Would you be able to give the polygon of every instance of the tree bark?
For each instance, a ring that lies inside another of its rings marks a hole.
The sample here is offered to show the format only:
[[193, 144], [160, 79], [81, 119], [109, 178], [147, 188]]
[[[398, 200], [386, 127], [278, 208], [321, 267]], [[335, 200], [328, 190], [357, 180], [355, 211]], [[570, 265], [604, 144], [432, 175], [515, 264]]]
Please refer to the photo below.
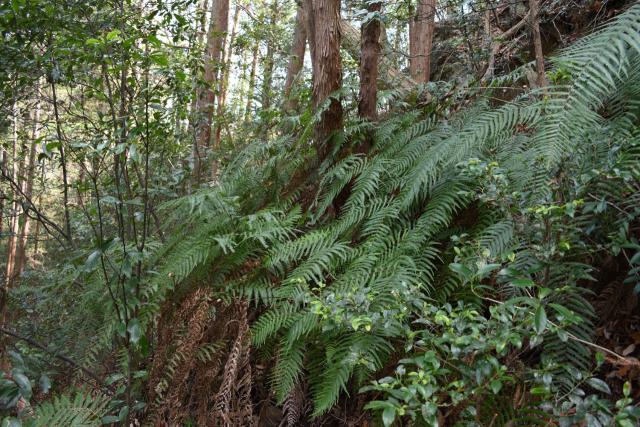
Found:
[[[6, 307], [6, 292], [13, 282], [15, 275], [15, 264], [17, 244], [17, 238], [19, 231], [19, 214], [18, 216], [19, 205], [16, 194], [11, 205], [9, 233], [9, 237], [7, 243], [7, 258], [5, 272], [5, 282], [2, 288], [2, 294], [3, 302], [1, 308], [3, 310], [2, 317], [3, 321], [0, 325], [4, 325], [4, 319]], [[19, 109], [16, 102], [13, 107], [13, 125], [12, 152], [10, 157], [11, 165], [10, 175], [12, 180], [17, 183], [19, 180], [20, 172], [17, 167], [18, 163], [18, 124]]]
[[[29, 159], [27, 169], [27, 176], [24, 188], [24, 192], [28, 200], [32, 200], [34, 182], [36, 165], [36, 147], [40, 134], [40, 126], [41, 100], [39, 92], [40, 86], [38, 81], [35, 88], [36, 102], [33, 110], [32, 131], [32, 139], [29, 154]], [[27, 212], [22, 213], [22, 228], [19, 233], [19, 238], [16, 259], [16, 275], [23, 273], [26, 263], [26, 255], [27, 239], [30, 233], [31, 219]]]
[[[65, 235], [70, 244], [73, 243], [71, 231], [71, 221], [69, 205], [69, 196], [68, 192], [69, 184], [69, 176], [66, 155], [66, 151], [64, 147], [65, 138], [63, 137], [61, 120], [59, 112], [56, 85], [53, 80], [51, 83], [51, 89], [53, 106], [56, 128], [56, 133], [59, 144], [60, 164], [61, 164], [63, 181], [63, 203], [65, 222]], [[123, 110], [120, 115], [123, 125], [120, 132], [121, 143], [124, 142], [124, 125], [126, 118]], [[124, 91], [121, 91], [121, 103], [125, 102]], [[126, 70], [123, 67], [123, 76]]]
[[205, 151], [210, 142], [213, 118], [215, 107], [216, 85], [219, 67], [221, 62], [223, 43], [228, 27], [229, 0], [213, 0], [210, 23], [208, 31], [204, 70], [204, 79], [205, 87], [199, 90], [197, 107], [198, 121], [194, 151], [194, 177], [196, 182], [200, 182], [203, 175], [204, 161], [206, 157]]
[[291, 91], [298, 78], [303, 67], [306, 48], [307, 36], [304, 13], [303, 7], [297, 7], [296, 20], [290, 57], [284, 87], [285, 111], [290, 112], [296, 111], [298, 107], [298, 101], [295, 97], [291, 97]]
[[[206, 31], [206, 16], [209, 3], [208, 0], [202, 0], [199, 11], [201, 14], [196, 37], [196, 44], [191, 47], [199, 49], [202, 44]], [[193, 90], [194, 95], [191, 101], [190, 112], [190, 125], [194, 130], [197, 129], [199, 123], [199, 119], [197, 115], [198, 102], [200, 94], [200, 87], [197, 81], [195, 81]]]
[[539, 23], [539, 0], [529, 0], [531, 30], [533, 41], [535, 54], [537, 78], [537, 85], [542, 88], [546, 87], [547, 83], [545, 71], [545, 65]]
[[[266, 39], [266, 54], [263, 61], [263, 78], [261, 96], [261, 107], [263, 110], [267, 110], [271, 107], [272, 89], [274, 65], [274, 42], [271, 38], [275, 36], [274, 31], [278, 15], [278, 4], [277, 0], [273, 0], [270, 6], [270, 15], [268, 29], [268, 33]], [[268, 129], [268, 124], [264, 127]]]
[[409, 39], [410, 57], [410, 73], [412, 78], [419, 84], [425, 84], [429, 82], [430, 76], [430, 67], [432, 46], [435, 27], [435, 22], [436, 0], [417, 0], [417, 6], [413, 15], [410, 19], [409, 30], [410, 35]]
[[252, 55], [252, 59], [249, 79], [247, 97], [247, 101], [245, 111], [245, 120], [249, 120], [251, 114], [255, 92], [255, 81], [258, 58], [259, 48], [257, 41], [253, 47]]
[[[236, 36], [240, 10], [240, 3], [237, 3], [234, 13], [232, 28], [228, 43], [225, 42], [224, 57], [225, 55], [224, 64], [221, 71], [217, 111], [217, 115], [220, 119], [223, 116], [226, 103], [227, 92], [230, 72], [231, 62], [233, 51], [233, 46]], [[222, 124], [218, 123], [216, 127], [215, 146], [219, 146], [221, 141], [221, 136]]]
[[343, 109], [339, 98], [329, 97], [342, 87], [342, 73], [340, 53], [341, 33], [340, 0], [304, 0], [307, 13], [307, 31], [311, 53], [313, 73], [312, 78], [312, 101], [314, 109], [322, 109], [320, 120], [315, 127], [315, 138], [319, 159], [323, 160], [330, 151], [328, 141], [331, 136], [343, 127]]
[[[4, 229], [4, 210], [5, 204], [4, 206], [5, 196], [1, 188], [0, 191], [0, 237], [3, 233]], [[0, 173], [6, 173], [7, 155], [6, 151], [5, 151], [4, 147], [0, 147]]]
[[[376, 16], [363, 24], [361, 29], [362, 35], [362, 42], [360, 68], [360, 86], [358, 108], [359, 117], [374, 122], [377, 118], [377, 84], [379, 68], [380, 47], [381, 23], [380, 17]], [[369, 3], [367, 9], [369, 13], [380, 13], [382, 6], [381, 2]]]
[[[400, 89], [408, 91], [415, 89], [416, 82], [409, 76], [403, 74], [394, 61], [382, 55], [379, 61], [379, 73], [383, 87], [387, 88]], [[359, 62], [361, 59], [361, 32], [345, 20], [341, 20], [341, 31], [342, 35], [341, 46], [353, 59]]]
[[[8, 308], [8, 293], [13, 283], [16, 251], [16, 239], [18, 231], [18, 206], [17, 197], [14, 197], [14, 201], [11, 205], [11, 217], [9, 223], [9, 236], [7, 246], [7, 258], [5, 268], [5, 272], [4, 283], [0, 283], [0, 328], [6, 326], [7, 322]], [[16, 183], [17, 173], [16, 162], [17, 158], [18, 140], [18, 120], [19, 110], [16, 102], [14, 101], [12, 110], [13, 122], [13, 129], [11, 167], [10, 175], [12, 180]], [[5, 349], [6, 345], [4, 337], [0, 337], [0, 369], [7, 371], [11, 364], [6, 356]]]

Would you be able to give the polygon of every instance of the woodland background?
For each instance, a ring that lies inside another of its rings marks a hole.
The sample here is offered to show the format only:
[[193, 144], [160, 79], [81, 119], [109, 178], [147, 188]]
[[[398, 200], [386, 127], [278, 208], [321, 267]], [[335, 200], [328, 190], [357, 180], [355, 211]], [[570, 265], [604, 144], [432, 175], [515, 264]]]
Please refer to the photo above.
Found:
[[640, 426], [640, 241], [640, 3], [619, 0], [8, 0], [0, 3], [0, 415], [3, 426], [193, 425], [204, 426]]

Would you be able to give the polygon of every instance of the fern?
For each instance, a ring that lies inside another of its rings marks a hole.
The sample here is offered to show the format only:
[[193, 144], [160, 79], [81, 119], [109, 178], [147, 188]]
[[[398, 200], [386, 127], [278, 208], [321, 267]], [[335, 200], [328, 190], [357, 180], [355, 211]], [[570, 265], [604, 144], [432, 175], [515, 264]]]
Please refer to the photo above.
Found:
[[32, 427], [93, 427], [102, 425], [102, 419], [107, 413], [107, 406], [110, 399], [103, 395], [80, 390], [72, 396], [66, 395], [59, 395], [35, 408], [33, 418], [24, 420], [26, 425]]
[[[317, 417], [330, 409], [354, 381], [361, 381], [382, 368], [390, 354], [417, 327], [410, 316], [386, 324], [373, 322], [366, 333], [348, 324], [354, 317], [388, 312], [408, 288], [417, 303], [431, 298], [445, 304], [457, 298], [482, 308], [481, 296], [448, 267], [459, 258], [452, 236], [467, 235], [464, 247], [478, 263], [496, 262], [527, 273], [547, 288], [566, 291], [558, 301], [583, 320], [568, 331], [583, 341], [592, 339], [594, 312], [584, 296], [583, 284], [591, 279], [591, 267], [585, 265], [584, 234], [612, 246], [615, 233], [629, 235], [629, 222], [638, 217], [638, 120], [640, 113], [640, 5], [635, 4], [613, 22], [560, 53], [553, 63], [570, 74], [570, 83], [530, 93], [495, 108], [482, 97], [445, 120], [417, 110], [391, 115], [375, 127], [355, 120], [336, 141], [333, 155], [315, 170], [304, 169], [311, 151], [308, 142], [314, 119], [308, 116], [299, 139], [286, 136], [264, 144], [250, 144], [232, 160], [216, 189], [205, 189], [166, 206], [178, 213], [169, 223], [188, 217], [177, 238], [158, 251], [155, 279], [146, 284], [148, 323], [174, 285], [206, 284], [230, 295], [245, 297], [261, 308], [261, 314], [252, 326], [252, 343], [276, 359], [270, 382], [280, 403], [302, 382], [311, 386]], [[588, 209], [576, 214], [573, 228], [560, 223], [562, 238], [577, 244], [554, 258], [544, 258], [539, 247], [551, 244], [541, 236], [540, 225], [526, 215], [537, 208], [561, 205], [567, 201], [593, 198]], [[568, 343], [556, 335], [545, 337], [543, 354], [558, 366], [588, 369], [592, 358], [587, 348], [575, 340]], [[504, 408], [498, 422], [540, 423], [535, 409]], [[482, 289], [493, 298], [523, 294], [520, 290], [493, 276]], [[349, 154], [347, 149], [369, 131], [373, 133], [374, 149], [367, 157]], [[558, 369], [557, 379], [569, 390], [574, 381]], [[344, 301], [360, 293], [372, 298], [350, 306]], [[602, 203], [616, 206], [616, 212], [597, 211]], [[637, 279], [637, 262], [631, 266], [630, 277]], [[474, 172], [477, 164], [493, 165]], [[494, 182], [497, 168], [503, 181]], [[315, 311], [313, 303], [328, 311]]]

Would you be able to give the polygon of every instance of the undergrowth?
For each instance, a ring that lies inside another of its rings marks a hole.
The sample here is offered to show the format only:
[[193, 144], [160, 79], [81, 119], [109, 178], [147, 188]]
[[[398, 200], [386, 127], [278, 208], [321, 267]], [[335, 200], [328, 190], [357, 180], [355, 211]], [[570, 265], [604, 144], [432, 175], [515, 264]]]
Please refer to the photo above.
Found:
[[[638, 220], [640, 201], [640, 6], [636, 5], [603, 28], [573, 45], [553, 60], [552, 85], [497, 106], [487, 95], [491, 88], [480, 88], [469, 108], [412, 108], [394, 113], [375, 125], [353, 122], [335, 138], [332, 156], [316, 165], [309, 140], [314, 122], [310, 114], [305, 115], [296, 132], [262, 144], [251, 143], [225, 166], [217, 184], [164, 204], [165, 228], [173, 236], [164, 245], [153, 241], [144, 255], [150, 279], [142, 283], [144, 299], [129, 303], [140, 312], [135, 325], [148, 337], [136, 344], [141, 358], [150, 360], [150, 372], [140, 371], [140, 379], [149, 377], [147, 415], [156, 422], [180, 423], [223, 412], [231, 424], [251, 418], [250, 391], [259, 376], [268, 379], [268, 392], [284, 410], [288, 425], [329, 415], [346, 395], [353, 398], [343, 404], [359, 410], [368, 409], [385, 425], [442, 425], [444, 418], [465, 425], [578, 425], [636, 425], [640, 417], [628, 386], [613, 397], [607, 384], [598, 377], [598, 364], [615, 355], [593, 344], [596, 316], [589, 299], [600, 257], [624, 255], [628, 261], [625, 285], [638, 288]], [[109, 341], [82, 330], [77, 344], [89, 363], [97, 353], [108, 351]], [[99, 273], [88, 268], [81, 273], [88, 278], [91, 300], [110, 310]], [[39, 409], [43, 420], [54, 407], [65, 405], [104, 407], [101, 398], [89, 401], [61, 398]], [[100, 331], [108, 337], [117, 332], [116, 316], [102, 315]], [[368, 155], [355, 154], [362, 139], [373, 134], [373, 149]], [[210, 405], [197, 405], [197, 393], [207, 393]], [[146, 347], [153, 337], [159, 340], [153, 353]], [[206, 384], [193, 379], [201, 376], [212, 381]], [[208, 378], [214, 371], [224, 377]]]

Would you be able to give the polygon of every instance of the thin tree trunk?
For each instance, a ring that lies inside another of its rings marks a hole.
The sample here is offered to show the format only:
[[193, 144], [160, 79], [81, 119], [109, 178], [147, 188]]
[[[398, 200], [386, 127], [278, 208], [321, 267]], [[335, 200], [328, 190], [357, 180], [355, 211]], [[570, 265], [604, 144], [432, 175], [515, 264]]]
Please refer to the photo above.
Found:
[[404, 62], [404, 58], [401, 53], [402, 39], [402, 35], [406, 29], [406, 22], [399, 18], [396, 27], [396, 31], [394, 37], [393, 53], [394, 63], [397, 69], [402, 69]]
[[332, 95], [342, 87], [342, 73], [340, 53], [341, 33], [340, 0], [305, 0], [308, 14], [307, 25], [307, 31], [311, 52], [313, 71], [312, 78], [313, 82], [312, 99], [314, 109], [323, 108], [320, 119], [316, 126], [315, 132], [316, 146], [320, 160], [322, 160], [329, 154], [331, 148], [328, 143], [328, 139], [343, 126], [343, 110], [340, 100]]
[[[491, 15], [488, 10], [485, 12], [484, 21], [485, 32], [490, 42], [490, 51], [488, 60], [486, 70], [481, 80], [486, 81], [492, 79], [495, 73], [495, 65], [496, 57], [500, 51], [502, 46], [502, 42], [509, 39], [521, 29], [524, 27], [528, 20], [531, 12], [529, 11], [525, 17], [505, 32], [500, 31], [497, 25], [494, 28], [491, 23]], [[494, 32], [497, 33], [494, 37]]]
[[207, 38], [207, 45], [205, 57], [204, 80], [206, 87], [199, 90], [198, 102], [197, 106], [198, 124], [196, 131], [196, 139], [194, 149], [194, 177], [196, 182], [200, 182], [203, 176], [203, 172], [205, 156], [205, 151], [210, 142], [213, 117], [215, 110], [215, 94], [218, 71], [222, 58], [223, 43], [228, 27], [229, 0], [213, 0], [211, 11], [211, 18]]
[[[63, 203], [65, 222], [65, 232], [67, 240], [72, 244], [71, 225], [69, 206], [68, 185], [68, 176], [67, 161], [64, 148], [64, 141], [58, 107], [58, 103], [55, 82], [52, 81], [51, 85], [53, 101], [53, 105], [56, 127], [56, 131], [59, 144], [60, 162], [61, 162], [63, 177]], [[123, 115], [121, 113], [122, 120], [125, 120]]]
[[540, 87], [544, 87], [548, 86], [545, 71], [545, 65], [539, 23], [539, 0], [529, 0], [531, 29], [535, 54], [537, 78], [537, 85]]
[[[39, 242], [41, 225], [40, 221], [36, 221], [36, 225], [34, 235], [34, 248], [33, 252], [36, 256], [37, 255], [39, 251]], [[42, 206], [42, 193], [40, 193], [38, 197], [38, 199], [36, 203], [36, 206]], [[44, 171], [42, 171], [41, 181], [44, 188]]]
[[418, 58], [419, 55], [418, 50], [420, 42], [419, 37], [419, 33], [417, 30], [417, 17], [414, 4], [410, 3], [409, 6], [409, 67], [410, 75], [414, 80], [418, 81], [419, 74], [418, 71], [418, 67], [419, 63]]
[[255, 94], [255, 83], [257, 64], [258, 60], [259, 46], [257, 42], [253, 46], [252, 56], [252, 60], [247, 94], [247, 99], [245, 111], [245, 119], [249, 120], [251, 115], [253, 102]]
[[[5, 199], [4, 195], [0, 190], [0, 236], [2, 236], [4, 229], [4, 206], [5, 208], [4, 201]], [[7, 155], [6, 151], [5, 151], [4, 147], [0, 147], [0, 172], [6, 173]]]
[[[261, 106], [263, 110], [267, 110], [271, 107], [272, 87], [274, 64], [274, 42], [272, 38], [274, 37], [274, 29], [276, 24], [277, 16], [278, 4], [277, 0], [273, 0], [270, 6], [269, 30], [266, 42], [267, 45], [266, 54], [263, 61], [263, 80], [261, 98]], [[268, 130], [268, 122], [264, 128]]]
[[[8, 293], [13, 283], [16, 251], [16, 240], [19, 222], [17, 213], [18, 209], [17, 197], [15, 197], [11, 207], [9, 224], [9, 236], [7, 246], [7, 257], [5, 271], [4, 283], [0, 283], [0, 328], [5, 327], [7, 323], [8, 307]], [[13, 130], [10, 177], [16, 183], [17, 175], [16, 160], [18, 145], [18, 120], [19, 110], [16, 102], [14, 101], [12, 110], [13, 122]], [[11, 364], [6, 356], [5, 346], [6, 347], [5, 337], [0, 337], [0, 369], [7, 371]]]
[[[193, 164], [192, 181], [196, 181], [196, 175], [200, 173], [201, 159], [201, 151], [198, 146], [197, 133], [200, 125], [201, 115], [198, 107], [202, 90], [198, 78], [194, 79], [193, 94], [190, 107], [189, 116], [189, 128], [192, 132], [193, 137], [192, 150]], [[198, 30], [196, 37], [196, 43], [195, 47], [199, 49], [202, 46], [203, 40], [206, 34], [207, 14], [209, 4], [209, 0], [202, 0], [200, 8], [200, 20]], [[207, 48], [205, 47], [204, 51], [205, 63], [206, 61]], [[190, 189], [192, 182], [188, 182]]]
[[[6, 297], [5, 292], [12, 285], [15, 274], [15, 263], [17, 244], [17, 238], [19, 230], [19, 217], [18, 213], [19, 205], [16, 195], [11, 205], [11, 209], [9, 213], [10, 217], [9, 236], [7, 246], [7, 258], [5, 272], [5, 283], [3, 287], [3, 298]], [[18, 149], [18, 122], [19, 110], [17, 105], [14, 101], [13, 110], [13, 131], [10, 175], [13, 182], [18, 182], [19, 172], [17, 165]], [[6, 308], [3, 303], [2, 308], [4, 311]], [[1, 325], [0, 326], [4, 325], [4, 321]], [[3, 317], [4, 320], [4, 312]]]
[[[38, 81], [35, 88], [36, 97], [36, 103], [33, 110], [32, 131], [32, 139], [29, 152], [29, 160], [27, 168], [27, 176], [24, 188], [24, 192], [28, 200], [32, 199], [36, 165], [36, 147], [40, 134], [41, 98], [39, 92], [40, 86]], [[31, 219], [27, 212], [23, 212], [22, 229], [19, 234], [19, 239], [16, 260], [16, 274], [21, 274], [24, 270], [26, 263], [26, 255], [27, 239], [29, 235], [31, 224]]]
[[425, 84], [429, 82], [430, 76], [430, 64], [433, 39], [435, 28], [435, 22], [436, 0], [417, 0], [417, 6], [409, 24], [410, 40], [410, 73], [413, 79], [418, 83]]
[[[192, 46], [192, 48], [201, 46], [206, 32], [206, 20], [207, 11], [209, 3], [208, 0], [202, 0], [202, 3], [200, 7], [200, 14], [201, 12], [200, 20], [196, 37], [196, 46]], [[192, 126], [194, 129], [197, 128], [198, 121], [197, 118], [197, 106], [200, 90], [197, 81], [194, 86], [194, 95], [191, 102], [191, 108], [190, 108], [192, 117], [191, 120], [193, 121]]]
[[296, 20], [290, 57], [286, 76], [284, 89], [285, 111], [290, 113], [296, 111], [298, 107], [298, 102], [297, 98], [291, 96], [292, 89], [298, 78], [303, 67], [306, 48], [307, 35], [303, 8], [299, 6], [297, 9]]
[[[240, 10], [240, 4], [238, 1], [234, 12], [232, 28], [228, 43], [226, 41], [225, 44], [224, 56], [225, 56], [224, 64], [221, 71], [217, 111], [218, 121], [223, 120], [224, 109], [225, 109], [228, 86], [232, 56], [233, 52], [233, 46], [236, 36]], [[216, 127], [215, 142], [215, 146], [219, 146], [221, 141], [221, 137], [222, 123], [219, 122]]]
[[247, 85], [249, 64], [248, 63], [249, 53], [247, 49], [242, 49], [242, 55], [240, 61], [241, 74], [239, 84], [239, 88], [237, 96], [237, 102], [234, 104], [235, 106], [234, 114], [238, 116], [245, 114], [244, 108], [246, 102], [245, 98], [247, 90]]

